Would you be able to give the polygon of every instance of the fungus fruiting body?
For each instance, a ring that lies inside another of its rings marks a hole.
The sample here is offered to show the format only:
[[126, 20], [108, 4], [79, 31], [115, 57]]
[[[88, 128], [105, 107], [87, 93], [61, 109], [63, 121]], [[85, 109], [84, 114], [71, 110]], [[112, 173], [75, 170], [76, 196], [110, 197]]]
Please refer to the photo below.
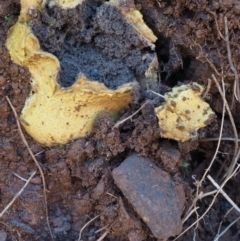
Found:
[[[128, 83], [121, 86], [114, 90], [109, 89], [103, 84], [96, 81], [90, 81], [81, 73], [73, 85], [67, 88], [62, 88], [57, 82], [57, 78], [60, 68], [60, 64], [58, 58], [47, 52], [42, 51], [38, 40], [27, 23], [31, 17], [29, 13], [29, 9], [36, 9], [39, 11], [43, 8], [46, 1], [31, 0], [21, 0], [21, 12], [17, 23], [10, 29], [6, 44], [12, 60], [17, 64], [28, 68], [32, 78], [31, 84], [32, 90], [30, 95], [26, 102], [21, 114], [22, 124], [27, 132], [37, 141], [42, 144], [49, 146], [56, 144], [64, 144], [73, 139], [86, 136], [91, 133], [96, 116], [101, 112], [107, 112], [112, 115], [116, 115], [119, 110], [126, 107], [133, 101], [132, 88], [137, 83]], [[136, 9], [125, 13], [123, 9], [121, 14], [125, 14], [128, 23], [133, 25], [137, 35], [140, 35], [152, 44], [156, 39], [153, 33], [144, 23], [141, 15]], [[63, 1], [49, 1], [63, 8], [72, 8], [83, 1], [69, 0]], [[119, 5], [119, 1], [111, 1], [105, 4], [112, 4], [121, 10]]]
[[191, 83], [193, 84], [183, 85], [179, 87], [174, 87], [171, 92], [164, 94], [165, 101], [166, 101], [164, 105], [155, 108], [155, 112], [159, 120], [159, 125], [161, 132], [161, 136], [167, 138], [174, 139], [178, 141], [186, 141], [190, 139], [195, 136], [198, 129], [204, 127], [210, 123], [215, 116], [214, 112], [210, 108], [209, 104], [202, 100], [201, 95], [203, 91], [203, 87], [196, 83]]

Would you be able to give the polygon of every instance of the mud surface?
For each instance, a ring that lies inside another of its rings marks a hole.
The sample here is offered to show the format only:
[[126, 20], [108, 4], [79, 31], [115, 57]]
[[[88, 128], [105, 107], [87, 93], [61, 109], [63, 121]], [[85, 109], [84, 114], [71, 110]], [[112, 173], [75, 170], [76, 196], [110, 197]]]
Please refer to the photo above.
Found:
[[[217, 119], [209, 126], [199, 131], [198, 136], [189, 142], [181, 143], [160, 138], [157, 118], [154, 113], [154, 101], [145, 105], [137, 114], [115, 129], [114, 120], [107, 114], [101, 114], [96, 121], [94, 132], [89, 138], [77, 140], [64, 146], [57, 146], [51, 149], [39, 145], [26, 134], [27, 141], [41, 166], [46, 177], [49, 216], [50, 224], [55, 240], [78, 240], [81, 228], [81, 241], [94, 241], [106, 235], [103, 239], [109, 241], [142, 240], [153, 241], [157, 240], [147, 225], [133, 208], [126, 194], [121, 191], [113, 181], [112, 170], [119, 167], [123, 161], [133, 153], [152, 159], [153, 166], [168, 172], [175, 184], [180, 184], [184, 187], [185, 197], [180, 201], [184, 203], [183, 217], [192, 202], [193, 198], [192, 194], [195, 189], [193, 175], [199, 180], [208, 166], [216, 149], [216, 141], [201, 142], [204, 137], [218, 137], [223, 104], [216, 86], [212, 83], [206, 99], [217, 114]], [[141, 10], [145, 21], [158, 38], [156, 48], [159, 64], [159, 87], [156, 92], [163, 94], [174, 86], [193, 81], [208, 86], [208, 79], [213, 74], [224, 72], [224, 78], [227, 89], [226, 98], [230, 104], [237, 131], [239, 131], [239, 105], [236, 101], [232, 103], [234, 75], [229, 65], [225, 41], [221, 37], [224, 33], [224, 15], [228, 18], [229, 36], [233, 62], [239, 71], [239, 17], [240, 9], [238, 1], [146, 1], [136, 0], [135, 5]], [[42, 48], [56, 55], [61, 61], [60, 83], [64, 86], [71, 84], [79, 74], [83, 73], [92, 80], [98, 80], [113, 88], [123, 83], [136, 80], [142, 76], [154, 53], [145, 43], [131, 35], [131, 31], [116, 9], [111, 9], [100, 1], [92, 1], [72, 11], [63, 11], [53, 7], [38, 15], [32, 23], [35, 32], [40, 39]], [[5, 47], [7, 31], [16, 20], [20, 9], [18, 1], [5, 1], [0, 3], [0, 163], [0, 206], [1, 212], [21, 188], [32, 173], [37, 169], [20, 137], [14, 116], [5, 98], [9, 96], [19, 115], [30, 90], [30, 76], [28, 70], [13, 64]], [[0, 220], [0, 240], [51, 240], [47, 226], [43, 200], [42, 182], [38, 171], [29, 185]], [[234, 209], [225, 217], [231, 206], [224, 197], [219, 195], [210, 211], [198, 224], [196, 229], [192, 228], [177, 240], [193, 240], [193, 235], [197, 241], [214, 239], [222, 221], [221, 230], [225, 228], [239, 216]], [[217, 158], [209, 174], [220, 183], [234, 150], [234, 143], [230, 141], [222, 141]], [[223, 189], [236, 204], [240, 206], [239, 173]], [[220, 240], [239, 240], [239, 220], [222, 236]], [[132, 114], [146, 101], [146, 96], [141, 96], [138, 103], [133, 104], [121, 113], [120, 121]], [[228, 114], [224, 121], [223, 137], [234, 137]], [[197, 204], [201, 216], [212, 201], [210, 196]], [[213, 185], [206, 179], [200, 191], [207, 192], [215, 189]], [[183, 225], [183, 230], [190, 226], [197, 218], [192, 215]], [[93, 217], [97, 218], [83, 229], [84, 225]], [[125, 7], [132, 7], [129, 0]], [[73, 24], [79, 28], [70, 28]], [[72, 77], [66, 80], [67, 75]]]

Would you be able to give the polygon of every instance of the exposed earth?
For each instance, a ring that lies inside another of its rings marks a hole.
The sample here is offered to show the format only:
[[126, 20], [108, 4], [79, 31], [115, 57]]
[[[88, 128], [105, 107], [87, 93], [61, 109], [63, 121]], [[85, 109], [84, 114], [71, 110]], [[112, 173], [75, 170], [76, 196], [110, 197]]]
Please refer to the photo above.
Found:
[[[155, 50], [135, 37], [118, 12], [107, 7], [104, 0], [91, 0], [70, 11], [64, 11], [56, 7], [40, 11], [30, 23], [35, 34], [39, 39], [41, 48], [57, 56], [62, 64], [58, 82], [64, 87], [70, 86], [80, 72], [87, 76], [91, 81], [99, 80], [112, 89], [132, 81], [140, 81], [156, 54], [159, 65], [156, 72], [158, 82], [148, 86], [142, 84], [134, 103], [120, 112], [120, 120], [124, 120], [142, 107], [140, 111], [116, 128], [114, 119], [106, 113], [99, 114], [95, 122], [94, 130], [90, 137], [74, 140], [65, 145], [57, 145], [51, 148], [39, 144], [24, 132], [28, 143], [44, 173], [47, 189], [47, 209], [52, 239], [48, 227], [43, 195], [43, 183], [39, 171], [31, 180], [25, 189], [6, 212], [0, 218], [0, 241], [11, 240], [42, 240], [124, 241], [185, 240], [207, 241], [214, 240], [240, 240], [239, 219], [218, 239], [218, 234], [240, 216], [238, 212], [220, 193], [204, 217], [181, 236], [176, 236], [196, 222], [197, 216], [195, 212], [182, 222], [192, 204], [197, 206], [198, 217], [203, 215], [212, 201], [212, 194], [194, 203], [197, 181], [202, 178], [214, 155], [220, 131], [223, 108], [223, 100], [213, 80], [213, 73], [220, 84], [223, 78], [226, 98], [233, 120], [227, 111], [223, 125], [222, 140], [215, 160], [208, 174], [220, 185], [226, 174], [236, 147], [234, 140], [233, 121], [238, 133], [240, 129], [240, 106], [237, 100], [239, 89], [237, 81], [240, 68], [240, 48], [238, 43], [240, 36], [239, 1], [229, 0], [208, 1], [202, 0], [174, 0], [170, 1], [152, 0], [122, 1], [126, 9], [136, 8], [142, 13], [144, 21], [157, 37]], [[13, 63], [5, 45], [8, 31], [17, 20], [20, 10], [19, 0], [0, 1], [0, 164], [0, 207], [2, 212], [37, 168], [19, 134], [16, 120], [5, 96], [8, 96], [19, 115], [30, 92], [31, 76], [27, 69]], [[157, 94], [163, 95], [173, 87], [196, 82], [204, 86], [206, 90], [203, 97], [216, 114], [216, 118], [207, 127], [200, 129], [195, 137], [185, 143], [159, 137], [160, 130], [154, 108], [164, 101]], [[240, 205], [239, 173], [223, 186], [226, 193], [236, 205]], [[216, 189], [206, 176], [199, 191], [206, 193]], [[229, 40], [224, 35], [227, 29]], [[225, 16], [228, 22], [227, 27], [224, 21]], [[148, 87], [157, 93], [148, 91]], [[227, 46], [229, 41], [230, 51]]]

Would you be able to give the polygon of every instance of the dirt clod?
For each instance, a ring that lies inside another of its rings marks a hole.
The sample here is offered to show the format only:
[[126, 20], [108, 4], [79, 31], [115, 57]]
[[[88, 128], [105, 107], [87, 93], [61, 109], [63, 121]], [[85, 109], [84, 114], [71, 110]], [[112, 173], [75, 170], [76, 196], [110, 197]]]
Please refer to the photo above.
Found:
[[176, 172], [179, 168], [181, 165], [181, 158], [180, 160], [181, 155], [178, 149], [172, 145], [169, 141], [163, 141], [165, 142], [161, 143], [160, 149], [161, 153], [161, 159], [164, 165], [165, 170], [169, 171], [170, 172]]
[[174, 187], [174, 183], [168, 173], [155, 166], [149, 159], [140, 157], [134, 154], [125, 159], [124, 161], [120, 166], [114, 169], [112, 173], [115, 182], [132, 205], [136, 211], [151, 230], [155, 237], [162, 239], [181, 233], [182, 226], [180, 217], [182, 213], [185, 200], [184, 195], [183, 188], [179, 188]]

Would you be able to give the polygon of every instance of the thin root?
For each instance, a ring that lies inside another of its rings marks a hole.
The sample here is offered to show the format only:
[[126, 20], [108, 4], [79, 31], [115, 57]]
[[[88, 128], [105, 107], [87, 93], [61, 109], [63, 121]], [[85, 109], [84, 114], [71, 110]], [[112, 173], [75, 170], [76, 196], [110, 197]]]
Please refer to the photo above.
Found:
[[207, 88], [203, 96], [203, 100], [204, 99], [207, 97], [211, 87], [211, 79], [208, 79], [208, 83]]
[[225, 95], [220, 86], [215, 76], [216, 75], [212, 75], [212, 77], [216, 85], [221, 96], [226, 107], [226, 109], [228, 113], [233, 130], [235, 138], [235, 147], [234, 152], [233, 159], [226, 174], [228, 178], [231, 174], [234, 168], [236, 163], [234, 161], [238, 151], [238, 135], [235, 123], [230, 109], [225, 97]]
[[52, 240], [54, 240], [50, 225], [48, 214], [47, 202], [47, 198], [46, 191], [47, 190], [46, 185], [44, 174], [40, 165], [36, 159], [22, 131], [19, 121], [16, 111], [7, 95], [6, 97], [7, 101], [9, 104], [14, 114], [18, 128], [19, 133], [22, 140], [25, 145], [26, 146], [29, 153], [37, 167], [40, 173], [43, 185], [43, 190], [44, 202], [46, 218], [48, 229]]
[[235, 209], [236, 211], [240, 213], [240, 209], [232, 200], [225, 192], [214, 180], [209, 174], [207, 177], [211, 182], [220, 192], [227, 200]]
[[227, 18], [225, 15], [224, 19], [225, 27], [225, 38], [227, 50], [228, 56], [228, 61], [232, 71], [233, 71], [235, 77], [234, 86], [233, 92], [238, 102], [240, 101], [239, 86], [239, 81], [237, 69], [235, 67], [232, 61], [231, 49], [230, 46], [229, 40], [228, 25]]
[[128, 117], [122, 120], [117, 122], [113, 127], [113, 129], [117, 128], [122, 124], [133, 117], [135, 115], [142, 109], [143, 109], [146, 104], [150, 102], [148, 101], [146, 101], [138, 110]]
[[97, 216], [89, 220], [81, 229], [79, 233], [78, 241], [81, 241], [81, 238], [83, 230], [91, 223], [101, 215], [97, 215]]
[[101, 241], [106, 237], [109, 232], [109, 230], [106, 230], [102, 235], [101, 237], [97, 239], [97, 241]]
[[8, 204], [0, 214], [0, 218], [2, 218], [2, 217], [6, 211], [10, 208], [15, 201], [21, 194], [25, 189], [33, 177], [36, 173], [36, 170], [35, 173], [34, 171], [24, 185], [14, 197]]

